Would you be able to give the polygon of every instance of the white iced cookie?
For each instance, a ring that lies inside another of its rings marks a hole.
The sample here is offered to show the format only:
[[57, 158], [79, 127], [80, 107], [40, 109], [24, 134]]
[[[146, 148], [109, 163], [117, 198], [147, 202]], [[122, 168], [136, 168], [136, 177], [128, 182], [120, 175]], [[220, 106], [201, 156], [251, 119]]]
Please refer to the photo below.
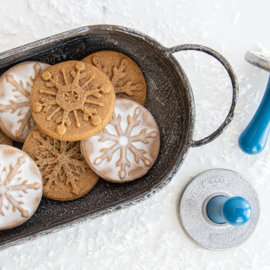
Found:
[[11, 68], [2, 75], [0, 79], [0, 126], [2, 131], [8, 136], [14, 140], [20, 142], [24, 142], [27, 136], [30, 132], [35, 126], [31, 113], [30, 108], [30, 94], [33, 83], [39, 74], [41, 73], [51, 65], [39, 62], [23, 62]]
[[29, 219], [35, 212], [41, 200], [43, 190], [42, 179], [39, 169], [33, 160], [24, 152], [14, 147], [1, 145], [0, 148], [0, 230], [10, 229], [23, 223]]
[[81, 152], [89, 166], [101, 177], [106, 180], [112, 182], [122, 183], [134, 180], [139, 178], [146, 174], [156, 161], [159, 152], [160, 144], [160, 139], [159, 130], [155, 120], [150, 112], [146, 108], [134, 101], [126, 99], [117, 99], [113, 117], [110, 122], [102, 132], [81, 142]]

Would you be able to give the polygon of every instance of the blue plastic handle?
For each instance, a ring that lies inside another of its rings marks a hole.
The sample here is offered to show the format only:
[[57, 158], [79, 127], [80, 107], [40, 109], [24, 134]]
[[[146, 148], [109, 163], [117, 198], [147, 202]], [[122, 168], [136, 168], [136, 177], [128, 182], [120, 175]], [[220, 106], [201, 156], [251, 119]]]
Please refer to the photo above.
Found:
[[256, 112], [251, 121], [243, 132], [240, 136], [238, 141], [240, 149], [244, 152], [252, 155], [260, 153], [264, 149], [267, 142], [268, 137], [270, 129], [270, 77], [269, 77], [267, 86], [262, 100]]
[[245, 199], [239, 196], [228, 198], [224, 196], [217, 196], [210, 200], [208, 204], [206, 209], [208, 217], [214, 222], [220, 224], [228, 223], [234, 226], [241, 226], [248, 222], [252, 216], [252, 208], [250, 203]]

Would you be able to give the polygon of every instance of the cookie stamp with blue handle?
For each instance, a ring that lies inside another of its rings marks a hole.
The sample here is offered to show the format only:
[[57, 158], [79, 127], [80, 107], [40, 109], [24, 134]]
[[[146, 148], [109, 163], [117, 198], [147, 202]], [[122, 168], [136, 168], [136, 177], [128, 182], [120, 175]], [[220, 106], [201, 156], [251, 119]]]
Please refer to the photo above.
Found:
[[[242, 133], [239, 138], [238, 143], [242, 151], [248, 154], [253, 155], [260, 153], [265, 148], [267, 141], [270, 129], [270, 77], [269, 77], [265, 92], [261, 102], [255, 114], [252, 119], [248, 125]], [[266, 71], [270, 72], [270, 55], [252, 51], [248, 51], [245, 55], [245, 60], [253, 65], [262, 69]]]
[[241, 226], [245, 224], [249, 221], [252, 216], [252, 207], [250, 203], [246, 199], [242, 197], [236, 196], [229, 198], [225, 196], [221, 195], [222, 196], [217, 196], [211, 199], [208, 203], [206, 209], [207, 214], [210, 219], [214, 222], [218, 224], [225, 224], [226, 222], [234, 226]]
[[246, 242], [255, 229], [259, 220], [260, 210], [259, 200], [255, 190], [247, 180], [241, 175], [233, 171], [222, 169], [215, 169], [203, 172], [195, 177], [187, 186], [180, 197], [178, 213], [180, 222], [186, 234], [197, 244], [205, 248], [215, 250], [224, 250], [236, 247]]

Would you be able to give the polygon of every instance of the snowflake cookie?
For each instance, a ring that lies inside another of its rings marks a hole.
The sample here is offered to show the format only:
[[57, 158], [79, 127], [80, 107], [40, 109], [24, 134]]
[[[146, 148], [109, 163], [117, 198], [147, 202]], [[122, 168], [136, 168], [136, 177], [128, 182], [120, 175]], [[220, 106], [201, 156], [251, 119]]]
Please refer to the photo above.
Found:
[[38, 75], [51, 65], [39, 62], [23, 62], [11, 68], [1, 76], [0, 81], [0, 126], [3, 132], [9, 137], [16, 141], [20, 142], [24, 142], [26, 138], [35, 125], [34, 121], [33, 121], [30, 109], [30, 93], [34, 82]]
[[40, 202], [42, 195], [42, 180], [40, 172], [36, 164], [26, 153], [14, 147], [1, 145], [0, 148], [0, 230], [6, 230], [18, 226], [30, 218], [36, 210]]
[[44, 72], [36, 79], [31, 92], [31, 110], [35, 121], [40, 129], [49, 136], [62, 141], [76, 141], [84, 139], [97, 134], [105, 127], [110, 120], [112, 116], [115, 104], [115, 96], [112, 84], [105, 74], [97, 68], [89, 64], [78, 61], [69, 61], [57, 64], [51, 67]]
[[117, 98], [127, 98], [137, 102], [144, 106], [146, 98], [146, 83], [142, 72], [136, 63], [132, 59], [121, 53], [114, 51], [104, 50], [106, 51], [99, 51], [92, 54], [83, 59], [82, 61], [89, 63], [97, 67], [105, 73], [109, 77], [112, 84], [114, 88]]
[[100, 177], [92, 171], [85, 161], [80, 151], [80, 141], [73, 142], [59, 141], [48, 136], [41, 131], [36, 126], [32, 131], [27, 138], [24, 144], [23, 149], [36, 163], [38, 166], [42, 175], [43, 181], [43, 195], [51, 199], [64, 201], [76, 199], [82, 196], [91, 190], [97, 182]]
[[114, 114], [110, 122], [102, 132], [97, 135], [87, 139], [81, 142], [81, 151], [86, 161], [92, 169], [104, 179], [111, 182], [121, 183], [131, 181], [139, 178], [146, 174], [156, 161], [159, 152], [160, 142], [159, 130], [155, 120], [150, 112], [141, 105], [136, 102], [126, 99], [117, 99]]

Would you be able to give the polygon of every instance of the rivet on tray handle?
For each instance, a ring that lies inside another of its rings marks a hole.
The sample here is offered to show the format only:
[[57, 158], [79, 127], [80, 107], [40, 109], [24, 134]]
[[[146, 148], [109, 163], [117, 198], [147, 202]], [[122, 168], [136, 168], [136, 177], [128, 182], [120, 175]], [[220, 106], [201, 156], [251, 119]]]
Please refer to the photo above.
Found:
[[230, 64], [229, 63], [222, 55], [215, 51], [210, 48], [201, 45], [193, 44], [182, 44], [184, 45], [180, 45], [172, 47], [167, 49], [167, 52], [171, 53], [175, 53], [180, 51], [189, 50], [193, 50], [203, 52], [208, 54], [214, 57], [215, 58], [223, 65], [227, 72], [231, 80], [233, 93], [231, 106], [228, 114], [226, 118], [219, 128], [211, 134], [208, 136], [204, 138], [197, 141], [196, 141], [192, 139], [190, 142], [190, 146], [195, 147], [201, 146], [206, 144], [212, 141], [222, 134], [224, 130], [225, 130], [232, 120], [234, 115], [234, 111], [236, 106], [238, 95], [238, 84], [236, 76]]

